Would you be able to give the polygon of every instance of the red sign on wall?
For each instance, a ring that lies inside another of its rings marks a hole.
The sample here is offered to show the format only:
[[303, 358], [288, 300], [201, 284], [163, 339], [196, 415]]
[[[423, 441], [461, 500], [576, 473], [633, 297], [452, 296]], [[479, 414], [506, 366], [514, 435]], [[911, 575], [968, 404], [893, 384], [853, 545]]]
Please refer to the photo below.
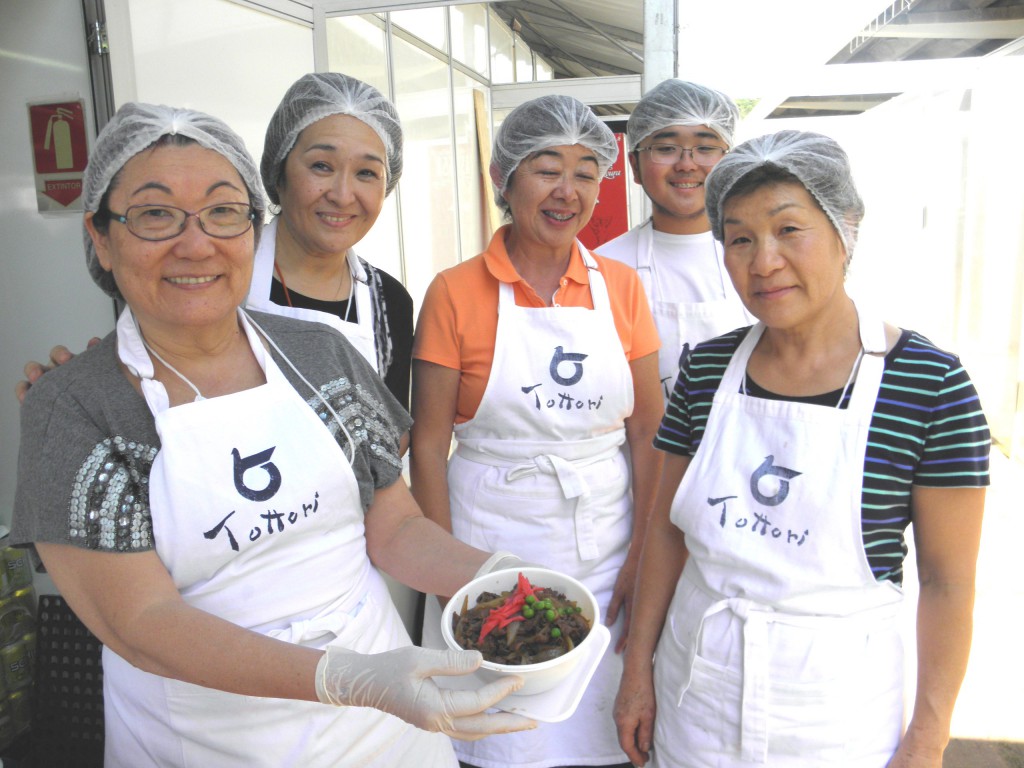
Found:
[[[88, 160], [85, 120], [83, 102], [79, 101], [29, 105], [29, 110], [34, 166], [37, 183], [37, 196], [42, 195], [66, 207], [81, 196], [82, 188], [82, 175]], [[40, 210], [51, 208], [40, 199]]]
[[624, 134], [615, 134], [619, 152], [617, 159], [607, 172], [600, 186], [599, 199], [589, 223], [581, 231], [578, 236], [580, 241], [589, 249], [593, 250], [628, 230], [628, 210], [626, 160], [624, 148]]

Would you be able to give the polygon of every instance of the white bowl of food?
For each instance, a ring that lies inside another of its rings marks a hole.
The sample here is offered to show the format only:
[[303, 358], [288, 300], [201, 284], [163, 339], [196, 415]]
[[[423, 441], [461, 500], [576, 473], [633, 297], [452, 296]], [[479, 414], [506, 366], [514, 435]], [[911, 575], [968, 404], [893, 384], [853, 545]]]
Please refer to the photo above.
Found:
[[[525, 683], [516, 696], [537, 694], [550, 690], [564, 680], [587, 655], [588, 643], [599, 642], [590, 630], [600, 623], [600, 613], [596, 598], [590, 590], [578, 580], [556, 571], [537, 567], [524, 567], [497, 571], [474, 579], [452, 596], [441, 615], [441, 631], [448, 648], [481, 650], [485, 659], [475, 674], [481, 680], [489, 682], [508, 675], [520, 675]], [[526, 589], [521, 586], [520, 575], [526, 580]]]

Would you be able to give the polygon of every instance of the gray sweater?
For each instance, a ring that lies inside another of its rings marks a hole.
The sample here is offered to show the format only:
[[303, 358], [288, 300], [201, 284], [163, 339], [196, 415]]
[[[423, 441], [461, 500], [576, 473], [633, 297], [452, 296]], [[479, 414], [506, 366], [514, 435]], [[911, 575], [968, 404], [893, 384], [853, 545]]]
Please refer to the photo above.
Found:
[[[21, 437], [11, 543], [50, 542], [109, 552], [136, 552], [154, 549], [147, 480], [160, 443], [149, 407], [118, 366], [115, 331], [99, 344], [46, 375], [32, 387], [21, 410]], [[372, 503], [375, 489], [388, 487], [399, 478], [402, 468], [398, 442], [411, 425], [411, 418], [385, 387], [375, 372], [339, 332], [325, 325], [251, 311], [251, 315], [313, 386], [318, 387], [344, 422], [357, 447], [353, 466], [364, 510]], [[348, 442], [318, 398], [274, 352], [275, 361], [303, 399], [316, 411], [348, 455]]]

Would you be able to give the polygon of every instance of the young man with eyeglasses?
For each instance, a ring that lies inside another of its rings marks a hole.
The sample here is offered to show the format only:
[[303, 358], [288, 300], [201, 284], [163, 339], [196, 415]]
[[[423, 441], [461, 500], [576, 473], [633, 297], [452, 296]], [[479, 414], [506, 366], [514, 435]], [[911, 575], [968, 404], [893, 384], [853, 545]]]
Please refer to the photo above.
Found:
[[670, 78], [648, 92], [637, 105], [627, 123], [628, 156], [636, 183], [641, 184], [652, 205], [652, 218], [596, 249], [600, 254], [628, 264], [639, 271], [660, 335], [659, 373], [666, 402], [674, 384], [682, 356], [697, 343], [751, 322], [725, 270], [721, 244], [715, 242], [705, 208], [704, 181], [710, 171], [732, 146], [738, 110], [734, 102], [718, 91], [690, 82]]

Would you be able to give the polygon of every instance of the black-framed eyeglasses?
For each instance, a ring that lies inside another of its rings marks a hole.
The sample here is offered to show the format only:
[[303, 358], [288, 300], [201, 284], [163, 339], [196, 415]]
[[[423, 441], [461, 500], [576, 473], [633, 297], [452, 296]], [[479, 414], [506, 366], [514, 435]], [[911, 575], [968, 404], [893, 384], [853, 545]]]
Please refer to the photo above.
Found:
[[183, 233], [190, 217], [196, 217], [203, 232], [212, 237], [224, 239], [238, 237], [251, 229], [255, 214], [251, 205], [243, 203], [220, 203], [192, 212], [173, 206], [145, 204], [130, 206], [123, 215], [110, 211], [111, 219], [125, 225], [130, 233], [141, 239], [149, 241], [161, 241], [171, 239]]
[[703, 145], [690, 148], [674, 144], [662, 143], [656, 143], [646, 147], [636, 148], [637, 152], [649, 152], [651, 161], [656, 164], [663, 165], [673, 165], [679, 162], [684, 153], [689, 152], [692, 160], [696, 165], [707, 167], [715, 165], [727, 152], [725, 148], [709, 145]]

